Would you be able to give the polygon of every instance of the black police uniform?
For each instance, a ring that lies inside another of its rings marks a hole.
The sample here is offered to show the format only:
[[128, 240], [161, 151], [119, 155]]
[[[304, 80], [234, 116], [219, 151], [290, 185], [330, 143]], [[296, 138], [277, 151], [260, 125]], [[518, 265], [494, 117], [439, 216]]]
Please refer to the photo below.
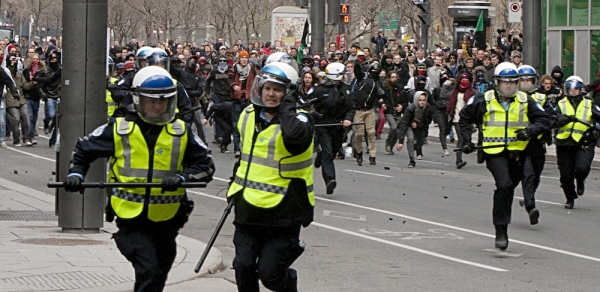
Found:
[[[134, 291], [138, 292], [147, 291], [162, 291], [165, 285], [168, 273], [176, 256], [176, 243], [175, 239], [179, 230], [187, 220], [184, 208], [180, 207], [174, 218], [160, 222], [155, 222], [148, 219], [148, 205], [146, 204], [141, 214], [134, 218], [130, 219], [117, 218], [116, 222], [119, 229], [113, 236], [116, 244], [121, 252], [134, 267], [136, 276]], [[106, 158], [115, 156], [114, 134], [115, 120], [111, 119], [108, 123], [98, 128], [85, 139], [79, 139], [72, 157], [70, 172], [85, 176], [92, 162], [99, 158]], [[212, 158], [208, 155], [206, 147], [186, 125], [186, 133], [188, 141], [183, 159], [184, 167], [180, 174], [190, 181], [210, 181], [215, 170]], [[148, 148], [152, 150], [164, 126], [157, 126], [146, 123], [136, 116], [130, 114], [125, 120], [133, 121], [143, 134]], [[182, 201], [187, 202], [187, 198]]]
[[[313, 114], [317, 125], [322, 124], [339, 123], [344, 120], [352, 121], [354, 116], [354, 112], [350, 86], [344, 83], [337, 85], [328, 83], [324, 83], [313, 87], [312, 93], [307, 96], [308, 100], [318, 99], [314, 104], [315, 114]], [[335, 186], [330, 186], [329, 182], [336, 179], [334, 159], [338, 151], [342, 145], [345, 131], [344, 127], [340, 126], [332, 126], [328, 127], [315, 127], [316, 141], [321, 148], [315, 159], [315, 166], [322, 166], [322, 176], [328, 189], [327, 193], [332, 193]]]
[[[493, 215], [493, 223], [496, 228], [496, 246], [505, 250], [508, 244], [507, 227], [511, 219], [512, 204], [514, 195], [514, 190], [520, 182], [527, 188], [534, 183], [534, 174], [532, 168], [530, 154], [526, 151], [510, 151], [505, 148], [503, 151], [497, 154], [484, 154], [486, 165], [494, 178], [496, 188], [494, 192]], [[461, 111], [459, 124], [460, 128], [461, 136], [464, 140], [464, 144], [463, 148], [466, 153], [472, 152], [474, 146], [471, 142], [471, 137], [473, 130], [472, 124], [483, 125], [483, 118], [487, 111], [487, 103], [483, 94], [480, 93], [469, 101]], [[551, 127], [551, 121], [548, 116], [536, 102], [531, 99], [527, 99], [527, 116], [530, 124], [526, 129], [533, 138], [542, 133]], [[500, 244], [499, 240], [504, 236], [506, 239], [506, 245]], [[497, 91], [494, 91], [495, 99], [500, 100]]]
[[[557, 162], [560, 173], [560, 182], [567, 201], [565, 208], [573, 208], [574, 200], [584, 194], [585, 180], [589, 174], [591, 169], [591, 164], [595, 154], [595, 145], [586, 145], [584, 137], [578, 142], [570, 136], [566, 139], [555, 139], [556, 148]], [[557, 111], [558, 116], [556, 120], [555, 127], [559, 128], [571, 122], [571, 117], [564, 116], [558, 106]], [[576, 98], [566, 97], [566, 102], [570, 102], [573, 107], [576, 110], [580, 103], [587, 99], [591, 101], [588, 97], [583, 96]], [[592, 105], [592, 121], [596, 122], [600, 121], [600, 108], [596, 105]], [[575, 187], [575, 181], [577, 184], [577, 190]]]
[[[276, 207], [267, 209], [257, 207], [247, 202], [243, 197], [243, 189], [228, 198], [235, 200], [235, 231], [233, 240], [236, 250], [236, 255], [233, 262], [238, 290], [242, 292], [259, 292], [259, 279], [266, 288], [275, 291], [297, 291], [297, 271], [290, 267], [293, 262], [301, 253], [299, 237], [301, 226], [307, 227], [313, 220], [314, 208], [308, 201], [307, 186], [305, 181], [301, 179], [292, 179], [288, 187], [284, 198]], [[313, 143], [314, 131], [314, 119], [309, 115], [305, 116], [309, 119], [305, 123], [297, 118], [295, 93], [291, 93], [283, 99], [278, 114], [270, 122], [263, 118], [260, 107], [254, 106], [256, 113], [256, 133], [246, 133], [246, 139], [256, 139], [257, 134], [271, 125], [281, 124], [282, 135], [286, 150], [293, 155], [299, 155], [306, 151]], [[234, 167], [233, 177], [235, 177], [240, 164], [238, 159]], [[250, 140], [241, 143], [253, 143], [256, 141]]]

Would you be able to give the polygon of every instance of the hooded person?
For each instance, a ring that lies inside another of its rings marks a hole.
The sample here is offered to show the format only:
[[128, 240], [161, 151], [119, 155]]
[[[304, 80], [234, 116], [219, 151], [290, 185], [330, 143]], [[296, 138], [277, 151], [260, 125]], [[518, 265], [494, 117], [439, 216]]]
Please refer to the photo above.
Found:
[[[459, 129], [460, 112], [468, 103], [470, 99], [478, 93], [472, 86], [473, 78], [468, 72], [461, 72], [456, 80], [454, 90], [451, 92], [449, 97], [447, 111], [451, 120], [451, 124], [457, 129]], [[465, 166], [467, 163], [462, 160], [462, 152], [456, 152], [456, 167], [459, 169]], [[463, 141], [460, 131], [456, 131], [457, 139], [456, 144], [458, 148], [462, 147]]]
[[486, 68], [483, 66], [478, 66], [473, 69], [475, 70], [474, 71], [475, 79], [473, 83], [473, 88], [479, 92], [483, 93], [488, 90], [493, 89], [493, 83], [489, 80], [486, 79]]
[[[417, 65], [415, 69], [414, 76], [408, 80], [407, 86], [411, 89], [414, 94], [415, 91], [424, 90], [429, 90], [430, 87], [429, 83], [429, 79], [427, 76], [427, 69], [425, 64], [421, 63]], [[421, 88], [417, 88], [417, 84], [419, 80], [425, 80], [425, 87]]]
[[554, 81], [554, 85], [561, 89], [561, 91], [565, 92], [564, 91], [564, 84], [563, 77], [564, 79], [564, 74], [561, 67], [559, 65], [555, 65], [557, 66], [554, 66], [550, 74]]
[[423, 91], [416, 91], [413, 96], [413, 103], [409, 104], [403, 115], [398, 126], [398, 143], [396, 148], [399, 152], [403, 148], [405, 135], [407, 139], [407, 148], [410, 160], [408, 167], [411, 168], [415, 167], [415, 159], [414, 152], [417, 151], [417, 159], [422, 159], [422, 149], [428, 128], [433, 118], [433, 111], [432, 107], [428, 105], [427, 98], [427, 92]]

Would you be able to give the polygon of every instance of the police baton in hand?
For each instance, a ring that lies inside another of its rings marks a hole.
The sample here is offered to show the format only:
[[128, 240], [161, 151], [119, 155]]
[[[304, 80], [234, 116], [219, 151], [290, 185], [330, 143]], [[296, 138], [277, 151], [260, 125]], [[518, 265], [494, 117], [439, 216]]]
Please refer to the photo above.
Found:
[[[107, 188], [119, 188], [117, 187], [126, 188], [162, 188], [161, 183], [131, 183], [109, 182], [82, 182], [81, 185], [82, 188], [98, 188], [102, 189]], [[204, 182], [182, 182], [180, 188], [206, 188], [206, 183]], [[47, 186], [50, 188], [62, 188], [66, 185], [62, 182], [48, 182]]]
[[208, 242], [204, 251], [195, 268], [195, 273], [198, 273], [200, 270], [209, 253], [210, 250], [214, 244], [214, 243], [224, 224], [234, 205], [235, 200], [232, 198], [229, 202], [216, 228]]
[[[315, 124], [315, 127], [326, 127], [339, 126], [343, 126], [343, 123], [332, 123], [330, 124]], [[351, 123], [351, 125], [363, 125], [366, 123], [362, 122], [358, 122], [354, 123]]]
[[[499, 148], [503, 148], [509, 146], [505, 144], [501, 145], [497, 145], [481, 146], [474, 146], [473, 149], [476, 150], [486, 149]], [[453, 152], [463, 152], [462, 148], [454, 148]]]

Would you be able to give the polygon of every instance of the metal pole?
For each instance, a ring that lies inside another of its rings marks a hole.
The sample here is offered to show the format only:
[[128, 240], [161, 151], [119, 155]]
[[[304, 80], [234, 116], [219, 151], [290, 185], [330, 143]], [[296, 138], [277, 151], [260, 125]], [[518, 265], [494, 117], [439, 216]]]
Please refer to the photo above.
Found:
[[523, 46], [523, 53], [524, 55], [523, 62], [530, 65], [535, 68], [537, 72], [541, 72], [542, 50], [542, 41], [541, 37], [542, 33], [542, 20], [540, 10], [541, 12], [542, 5], [541, 0], [530, 0], [526, 1], [521, 1], [522, 9], [523, 37], [524, 41]]
[[[102, 124], [106, 123], [107, 109], [105, 102], [106, 88], [106, 76], [105, 69], [107, 58], [105, 51], [106, 47], [106, 32], [108, 11], [107, 0], [63, 0], [63, 24], [64, 30], [63, 51], [67, 53], [68, 57], [63, 58], [62, 83], [62, 95], [60, 109], [60, 142], [61, 148], [57, 155], [57, 181], [62, 179], [68, 174], [71, 154], [78, 138], [87, 135]], [[103, 213], [106, 199], [105, 192], [99, 189], [87, 190], [83, 196], [71, 196], [62, 189], [57, 189], [57, 201], [58, 223], [63, 232], [78, 233], [96, 233], [103, 225]], [[93, 181], [104, 181], [106, 173], [106, 161], [97, 160], [91, 167], [85, 179]]]
[[325, 21], [325, 0], [311, 0], [310, 14], [311, 24], [311, 49], [313, 55], [317, 54], [321, 55], [321, 58], [324, 58], [323, 52], [325, 45], [324, 41]]

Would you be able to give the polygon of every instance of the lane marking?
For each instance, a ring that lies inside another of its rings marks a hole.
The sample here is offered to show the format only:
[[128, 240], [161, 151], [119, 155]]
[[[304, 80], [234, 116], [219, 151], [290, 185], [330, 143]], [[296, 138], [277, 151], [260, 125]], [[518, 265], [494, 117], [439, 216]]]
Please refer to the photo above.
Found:
[[[429, 251], [390, 241], [370, 236], [347, 230], [324, 224], [313, 221], [311, 224], [323, 228], [339, 232], [374, 241], [402, 248], [420, 253], [455, 262], [477, 267], [500, 272], [507, 272], [508, 270], [464, 260]], [[201, 192], [193, 191], [187, 191], [195, 194], [202, 196], [223, 201], [227, 200], [224, 198], [216, 197], [212, 195]]]
[[449, 256], [410, 246], [391, 241], [378, 238], [343, 229], [316, 222], [312, 222], [311, 224], [319, 227], [346, 234], [366, 239], [409, 250], [435, 257], [459, 263], [481, 268], [499, 272], [507, 272], [508, 270], [503, 269], [491, 266], [465, 260]]
[[542, 178], [547, 178], [552, 179], [559, 180], [560, 178], [545, 176], [541, 175], [543, 176], [539, 176]]
[[444, 165], [451, 165], [449, 164], [438, 162], [423, 160], [418, 161], [421, 162], [433, 164]]
[[392, 178], [395, 176], [391, 176], [379, 174], [366, 172], [354, 170], [344, 169], [345, 171], [357, 173], [370, 175], [384, 177], [388, 178]]
[[329, 217], [345, 219], [359, 221], [367, 221], [367, 216], [365, 215], [357, 215], [352, 213], [338, 212], [339, 211], [324, 210], [323, 212], [323, 216], [327, 216]]
[[[402, 214], [375, 208], [358, 205], [356, 204], [338, 201], [319, 197], [315, 197], [315, 199], [331, 203], [335, 203], [339, 204], [386, 214], [395, 216], [419, 222], [433, 225], [456, 230], [464, 232], [482, 236], [490, 238], [495, 238], [495, 235], [493, 235], [473, 230], [455, 226], [418, 218]], [[577, 253], [532, 243], [514, 239], [510, 238], [510, 242], [521, 244], [527, 246], [562, 254], [580, 258], [589, 260], [591, 261], [600, 262], [600, 258], [593, 257]]]
[[[15, 149], [14, 147], [7, 147], [7, 149], [13, 151], [23, 154], [31, 156], [37, 158], [53, 162], [57, 162], [53, 159], [52, 159], [41, 156], [24, 151]], [[33, 147], [35, 147], [34, 145]]]

